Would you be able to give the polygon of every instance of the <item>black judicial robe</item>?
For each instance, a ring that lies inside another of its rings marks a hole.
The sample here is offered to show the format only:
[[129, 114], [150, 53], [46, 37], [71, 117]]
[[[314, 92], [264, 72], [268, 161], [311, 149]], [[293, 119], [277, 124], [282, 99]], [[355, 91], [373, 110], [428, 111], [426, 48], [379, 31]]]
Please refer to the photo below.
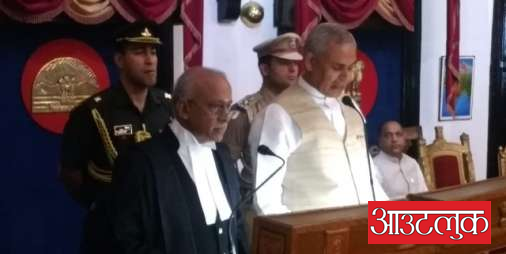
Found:
[[[228, 245], [228, 221], [211, 226], [206, 225], [204, 215], [200, 204], [196, 188], [177, 152], [179, 145], [178, 140], [168, 126], [162, 134], [146, 142], [133, 147], [129, 152], [121, 155], [116, 161], [113, 180], [115, 217], [114, 222], [114, 228], [115, 238], [122, 253], [129, 254], [159, 254], [180, 253], [191, 254], [210, 253], [219, 253], [219, 243], [225, 241]], [[225, 144], [217, 143], [217, 148], [214, 152], [215, 161], [223, 188], [231, 209], [240, 201], [238, 174]], [[240, 215], [232, 221], [232, 231], [239, 253], [244, 253], [243, 240], [244, 232]]]

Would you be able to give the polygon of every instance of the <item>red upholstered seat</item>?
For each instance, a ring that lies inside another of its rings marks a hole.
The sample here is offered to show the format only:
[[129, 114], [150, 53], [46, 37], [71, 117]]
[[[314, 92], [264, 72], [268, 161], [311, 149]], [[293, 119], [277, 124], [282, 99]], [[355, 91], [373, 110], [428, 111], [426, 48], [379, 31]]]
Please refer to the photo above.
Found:
[[440, 156], [433, 158], [433, 163], [435, 179], [435, 184], [436, 188], [440, 188], [449, 186], [458, 185], [460, 184], [458, 159], [454, 156], [447, 155], [445, 156]]
[[435, 127], [436, 133], [436, 137], [433, 143], [427, 146], [423, 137], [419, 142], [418, 148], [419, 156], [419, 162], [428, 186], [429, 190], [450, 186], [469, 183], [474, 181], [474, 169], [469, 142], [469, 136], [464, 133], [460, 136], [461, 144], [448, 142], [444, 139], [442, 126]]

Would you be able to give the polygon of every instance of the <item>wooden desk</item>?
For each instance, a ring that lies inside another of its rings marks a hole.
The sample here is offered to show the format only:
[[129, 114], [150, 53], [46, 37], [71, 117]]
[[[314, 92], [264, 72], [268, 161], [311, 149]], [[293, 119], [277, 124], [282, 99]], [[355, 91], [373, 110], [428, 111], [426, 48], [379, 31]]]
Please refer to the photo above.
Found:
[[[452, 200], [456, 201], [473, 200], [485, 200], [492, 201], [492, 216], [491, 221], [492, 237], [490, 245], [410, 245], [406, 244], [388, 245], [367, 245], [367, 205], [361, 206], [313, 211], [273, 216], [261, 216], [255, 218], [254, 223], [252, 250], [252, 254], [340, 254], [355, 253], [359, 254], [380, 253], [479, 253], [500, 248], [506, 246], [506, 177], [501, 177], [459, 186], [442, 189], [433, 192], [407, 196], [411, 200]], [[493, 253], [506, 253], [506, 249], [502, 250]]]

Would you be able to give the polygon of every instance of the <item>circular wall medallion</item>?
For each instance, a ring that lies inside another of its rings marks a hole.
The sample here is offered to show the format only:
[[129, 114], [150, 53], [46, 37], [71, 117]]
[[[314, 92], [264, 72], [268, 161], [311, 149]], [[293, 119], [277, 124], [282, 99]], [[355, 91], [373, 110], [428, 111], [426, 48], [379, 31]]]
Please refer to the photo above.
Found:
[[85, 43], [72, 39], [59, 39], [47, 43], [39, 47], [30, 57], [26, 63], [23, 73], [21, 85], [22, 98], [25, 108], [33, 120], [41, 127], [53, 133], [61, 133], [68, 118], [68, 113], [83, 100], [109, 86], [109, 78], [106, 66], [97, 52]]
[[240, 13], [240, 17], [244, 24], [249, 27], [253, 27], [259, 24], [262, 20], [264, 16], [264, 10], [262, 6], [258, 3], [254, 1], [250, 1], [241, 7]]

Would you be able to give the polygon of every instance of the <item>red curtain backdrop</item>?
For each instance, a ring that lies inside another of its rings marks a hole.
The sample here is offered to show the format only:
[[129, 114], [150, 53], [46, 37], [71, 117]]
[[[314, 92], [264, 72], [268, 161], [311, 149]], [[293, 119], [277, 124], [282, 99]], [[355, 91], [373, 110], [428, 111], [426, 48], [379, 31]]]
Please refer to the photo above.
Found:
[[114, 15], [115, 11], [109, 0], [73, 0], [71, 1], [65, 1], [64, 12], [75, 21], [82, 24], [98, 24], [103, 22], [109, 19]]
[[405, 27], [408, 31], [414, 31], [414, 0], [379, 0], [375, 10], [386, 20], [392, 24], [397, 26], [401, 26]]
[[341, 24], [345, 26], [346, 28], [351, 29], [358, 27], [374, 10], [377, 5], [378, 0], [321, 0], [322, 6], [322, 13], [326, 20], [332, 22], [336, 22]]
[[161, 23], [168, 17], [173, 13], [177, 6], [177, 0], [111, 0], [111, 3], [120, 14], [122, 16], [129, 21], [132, 22], [138, 19], [144, 19], [156, 22], [157, 23]]
[[185, 68], [202, 65], [203, 26], [203, 0], [183, 0], [181, 4], [181, 12], [180, 16], [184, 24], [184, 56]]
[[399, 18], [404, 27], [411, 31], [414, 31], [414, 27], [415, 17], [414, 19], [415, 11], [415, 4], [414, 0], [396, 0], [394, 1], [395, 5], [394, 5], [396, 13], [398, 13]]
[[63, 11], [63, 0], [0, 0], [0, 9], [8, 16], [13, 19], [21, 22], [32, 23], [37, 23], [46, 22], [51, 20], [58, 15]]
[[446, 100], [448, 112], [454, 116], [455, 116], [455, 107], [456, 99], [459, 94], [459, 51], [460, 29], [460, 16], [459, 12], [460, 6], [460, 0], [447, 0], [447, 43], [446, 56], [447, 54], [446, 63]]
[[64, 10], [72, 18], [79, 23], [88, 24], [96, 24], [105, 21], [113, 15], [116, 10], [126, 21], [133, 22], [139, 19], [149, 20], [157, 23], [161, 23], [169, 17], [177, 7], [180, 1], [180, 16], [184, 24], [184, 59], [186, 67], [197, 66], [202, 65], [203, 21], [203, 0], [92, 0], [0, 0], [0, 11], [11, 18], [21, 22], [32, 23], [36, 23], [49, 22]]
[[295, 25], [296, 33], [300, 34], [304, 41], [306, 39], [309, 32], [320, 22], [321, 18], [321, 4], [320, 0], [296, 0], [295, 5]]
[[340, 23], [349, 29], [357, 28], [363, 21], [367, 19], [372, 12], [376, 10], [381, 16], [394, 25], [403, 26], [410, 31], [414, 31], [414, 0], [296, 0], [295, 5], [295, 29], [297, 33], [301, 35], [304, 40], [307, 36], [309, 31], [319, 23], [323, 16], [327, 21]]

